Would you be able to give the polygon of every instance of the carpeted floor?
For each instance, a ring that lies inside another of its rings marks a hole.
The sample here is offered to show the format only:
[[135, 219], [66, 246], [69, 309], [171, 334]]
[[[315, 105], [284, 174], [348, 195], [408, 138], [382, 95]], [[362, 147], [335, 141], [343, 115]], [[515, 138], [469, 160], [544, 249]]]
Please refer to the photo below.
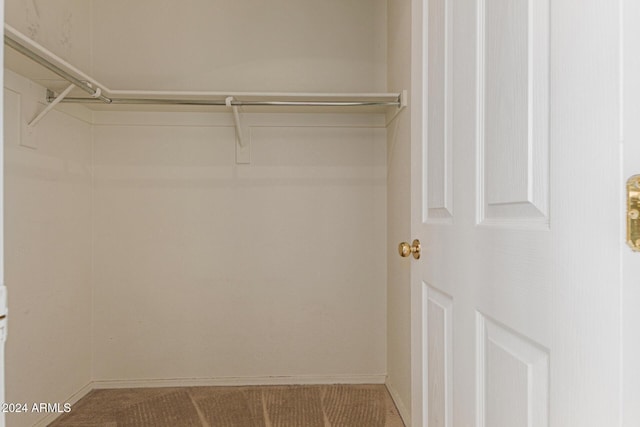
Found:
[[70, 413], [63, 415], [48, 426], [53, 427], [260, 427], [405, 427], [384, 385], [319, 385], [315, 386], [222, 387], [151, 388], [94, 390], [74, 405]]

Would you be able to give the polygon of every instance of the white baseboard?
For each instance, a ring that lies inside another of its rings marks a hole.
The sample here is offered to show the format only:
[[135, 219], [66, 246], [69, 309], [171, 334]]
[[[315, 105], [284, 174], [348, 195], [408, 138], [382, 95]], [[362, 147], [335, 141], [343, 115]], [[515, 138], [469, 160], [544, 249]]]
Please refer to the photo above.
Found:
[[406, 427], [411, 426], [411, 414], [404, 404], [399, 394], [392, 384], [387, 381], [385, 384], [392, 398]]
[[[88, 394], [88, 393], [94, 389], [93, 384], [89, 383], [61, 403], [68, 403], [72, 405]], [[49, 413], [44, 417], [36, 422], [32, 427], [44, 427], [46, 426], [61, 415], [60, 413]]]
[[113, 380], [99, 380], [92, 383], [94, 389], [125, 388], [166, 387], [209, 386], [248, 386], [271, 385], [302, 385], [325, 384], [384, 384], [386, 375], [381, 374], [379, 375], [311, 376], [276, 376], [254, 377], [231, 377], [197, 378], [155, 379]]

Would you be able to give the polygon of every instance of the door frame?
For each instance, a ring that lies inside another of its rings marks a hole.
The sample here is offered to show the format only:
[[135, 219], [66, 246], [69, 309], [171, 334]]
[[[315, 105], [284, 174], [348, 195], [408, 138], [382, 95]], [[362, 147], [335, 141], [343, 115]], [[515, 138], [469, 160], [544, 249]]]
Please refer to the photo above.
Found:
[[[423, 157], [422, 142], [425, 135], [426, 113], [426, 94], [424, 90], [425, 79], [423, 74], [426, 69], [426, 56], [423, 49], [427, 44], [427, 35], [426, 26], [428, 9], [424, 4], [429, 0], [412, 0], [411, 9], [411, 106], [410, 110], [411, 176], [413, 178], [413, 171], [422, 170]], [[417, 427], [426, 426], [428, 413], [424, 397], [427, 395], [427, 344], [423, 339], [426, 321], [426, 296], [421, 281], [420, 266], [418, 262], [411, 262], [410, 284], [411, 288], [411, 380], [411, 425]], [[416, 204], [414, 200], [421, 200], [423, 192], [423, 180], [416, 182], [412, 179], [411, 184], [411, 235], [415, 236], [420, 224], [423, 207]]]
[[[622, 86], [620, 91], [622, 116], [621, 137], [621, 175], [620, 179], [621, 217], [626, 218], [626, 182], [629, 177], [640, 173], [640, 123], [637, 119], [640, 115], [640, 57], [636, 54], [640, 49], [640, 28], [636, 25], [640, 17], [640, 3], [636, 0], [622, 0], [620, 10], [620, 26], [623, 46], [621, 50]], [[622, 391], [621, 414], [623, 427], [632, 427], [640, 425], [640, 368], [637, 362], [640, 358], [640, 343], [638, 331], [640, 323], [640, 253], [631, 251], [626, 242], [626, 221], [623, 220], [620, 232], [622, 252], [621, 257], [622, 288], [621, 293], [621, 326], [622, 366], [620, 371]]]
[[[0, 187], [0, 293], [5, 297], [0, 299], [0, 313], [6, 316], [7, 312], [6, 301], [6, 293], [4, 269], [4, 169], [4, 103], [3, 92], [0, 92], [0, 148]], [[7, 332], [7, 317], [0, 320], [0, 403], [5, 403], [5, 343]], [[2, 58], [2, 66], [0, 69], [0, 80], [4, 81], [4, 42], [0, 46], [0, 58]], [[0, 22], [5, 23], [4, 14], [4, 0], [0, 0]], [[5, 427], [5, 416], [4, 412], [0, 411], [0, 427]]]

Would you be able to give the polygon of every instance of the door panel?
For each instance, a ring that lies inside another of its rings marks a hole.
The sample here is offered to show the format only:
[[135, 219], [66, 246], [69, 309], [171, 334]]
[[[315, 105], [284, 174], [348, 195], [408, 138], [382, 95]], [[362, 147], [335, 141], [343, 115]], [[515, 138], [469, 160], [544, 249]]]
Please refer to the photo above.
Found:
[[511, 330], [478, 313], [477, 318], [477, 359], [476, 370], [478, 427], [535, 427], [548, 425], [549, 379], [549, 358], [548, 351]]
[[481, 0], [478, 4], [477, 43], [477, 75], [478, 93], [477, 116], [477, 168], [478, 222], [482, 224], [511, 226], [515, 224], [543, 226], [548, 225], [549, 128], [548, 124], [549, 108], [549, 12], [547, 0], [518, 0], [505, 2], [498, 0]]
[[428, 3], [428, 49], [430, 53], [427, 62], [427, 70], [426, 77], [429, 96], [427, 98], [427, 120], [430, 125], [427, 129], [427, 139], [433, 142], [425, 147], [427, 171], [424, 200], [428, 201], [425, 211], [428, 221], [435, 222], [450, 219], [453, 212], [452, 149], [451, 90], [451, 40], [452, 0], [433, 0]]
[[428, 426], [433, 427], [450, 427], [452, 422], [453, 401], [452, 389], [452, 367], [453, 363], [452, 344], [452, 309], [453, 303], [450, 297], [425, 284], [426, 306], [426, 343], [429, 350], [427, 358], [430, 369], [428, 373], [428, 405], [430, 409], [428, 413]]

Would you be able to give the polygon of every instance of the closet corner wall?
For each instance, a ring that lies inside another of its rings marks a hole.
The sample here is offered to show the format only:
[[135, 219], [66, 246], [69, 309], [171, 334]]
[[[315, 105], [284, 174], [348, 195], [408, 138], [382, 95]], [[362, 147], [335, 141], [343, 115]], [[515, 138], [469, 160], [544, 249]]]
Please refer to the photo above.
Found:
[[[387, 129], [388, 162], [387, 181], [387, 353], [387, 386], [406, 425], [411, 425], [411, 290], [410, 266], [407, 259], [398, 257], [396, 247], [397, 243], [412, 238], [411, 221], [411, 124], [409, 107]], [[387, 90], [392, 91], [402, 88], [411, 93], [411, 68], [412, 6], [414, 0], [388, 1], [387, 24], [388, 43], [387, 50]]]
[[[147, 109], [106, 111], [61, 104], [32, 130], [23, 124], [40, 109], [47, 80], [23, 78], [25, 63], [13, 61], [5, 79], [7, 280], [11, 299], [11, 332], [7, 347], [7, 401], [70, 401], [94, 387], [277, 383], [384, 382], [387, 368], [386, 268], [387, 262], [387, 133], [383, 114], [242, 113], [251, 130], [252, 164], [235, 164], [235, 133], [230, 113]], [[245, 2], [194, 1], [192, 7], [150, 1], [98, 0], [90, 1], [26, 2], [7, 0], [7, 22], [71, 63], [116, 87], [127, 89], [322, 92], [386, 92], [386, 2], [381, 0], [306, 2], [283, 0], [248, 11]], [[26, 426], [45, 422], [35, 414], [10, 418], [9, 425]]]
[[[91, 259], [92, 245], [91, 187], [92, 137], [91, 112], [82, 107], [64, 106], [54, 111], [33, 130], [25, 125], [43, 106], [44, 88], [11, 70], [5, 69], [4, 94], [5, 250], [5, 279], [7, 284], [10, 313], [5, 355], [6, 402], [62, 402], [79, 398], [89, 391], [91, 379], [92, 313]], [[56, 51], [83, 66], [89, 66], [90, 6], [88, 2], [63, 2], [74, 6], [73, 10], [57, 7], [61, 2], [21, 2], [9, 0], [5, 2], [5, 18], [23, 31], [49, 43], [49, 48]], [[19, 427], [45, 424], [45, 413], [7, 413], [6, 425]], [[13, 68], [20, 72], [26, 60]]]
[[[75, 116], [56, 111], [36, 129], [28, 130], [25, 119], [39, 108], [44, 89], [23, 77], [5, 69], [4, 94], [5, 220], [5, 262], [10, 306], [9, 335], [6, 345], [6, 402], [64, 401], [85, 394], [91, 381], [92, 303], [91, 270], [92, 261], [91, 168], [92, 133], [91, 124], [80, 115]], [[32, 425], [43, 415], [35, 413], [17, 414], [7, 413], [7, 425]], [[24, 147], [20, 142], [27, 142], [38, 149]]]

